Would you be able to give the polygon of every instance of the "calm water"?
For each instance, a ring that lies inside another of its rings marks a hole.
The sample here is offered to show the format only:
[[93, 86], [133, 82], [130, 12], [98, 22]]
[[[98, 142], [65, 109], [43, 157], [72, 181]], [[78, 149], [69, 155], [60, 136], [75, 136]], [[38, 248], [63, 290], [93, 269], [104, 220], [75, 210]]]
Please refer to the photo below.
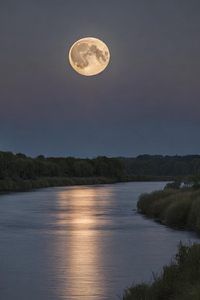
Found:
[[62, 300], [66, 299], [97, 300], [119, 299], [116, 295], [122, 295], [125, 287], [131, 285], [133, 281], [137, 283], [149, 280], [152, 272], [160, 273], [164, 264], [168, 264], [173, 256], [177, 251], [177, 245], [181, 239], [183, 242], [194, 241], [199, 241], [197, 234], [192, 232], [171, 229], [156, 223], [131, 210], [136, 207], [138, 196], [142, 193], [160, 189], [164, 187], [166, 183], [162, 182], [133, 182], [108, 185], [64, 187], [42, 189], [29, 192], [0, 195], [0, 300]]

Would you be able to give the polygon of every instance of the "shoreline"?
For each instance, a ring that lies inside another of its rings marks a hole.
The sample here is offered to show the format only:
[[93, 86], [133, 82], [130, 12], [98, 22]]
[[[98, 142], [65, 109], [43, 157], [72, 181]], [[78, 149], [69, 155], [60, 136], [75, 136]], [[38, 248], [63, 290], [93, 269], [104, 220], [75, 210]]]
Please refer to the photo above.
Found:
[[15, 181], [9, 178], [5, 178], [4, 180], [0, 180], [0, 195], [10, 192], [15, 192], [28, 191], [33, 189], [49, 187], [70, 186], [83, 185], [106, 184], [111, 184], [123, 182], [149, 182], [164, 181], [168, 182], [174, 180], [169, 176], [142, 176], [128, 175], [124, 177], [124, 180], [118, 180], [117, 178], [101, 177], [42, 177], [35, 179], [29, 179], [25, 180], [18, 177]]
[[[122, 297], [118, 297], [122, 300], [136, 300], [140, 299], [151, 300], [162, 300], [174, 299], [179, 300], [200, 299], [200, 243], [185, 245], [183, 245], [181, 241], [178, 247], [179, 251], [175, 256], [173, 256], [169, 265], [164, 265], [163, 270], [160, 275], [152, 273], [150, 280], [136, 285], [133, 283], [131, 287], [124, 289], [124, 293]], [[141, 194], [137, 203], [138, 213], [139, 213], [148, 218], [154, 219], [154, 221], [171, 228], [175, 230], [185, 230], [200, 232], [200, 189], [196, 190], [191, 187], [183, 187], [179, 189], [168, 189], [160, 190], [147, 194]]]
[[153, 273], [149, 281], [150, 282], [143, 282], [139, 284], [134, 284], [129, 288], [124, 289], [124, 293], [122, 297], [118, 296], [122, 300], [136, 300], [140, 299], [151, 300], [167, 300], [171, 299], [182, 300], [193, 300], [200, 299], [200, 271], [199, 273], [200, 265], [200, 243], [195, 243], [187, 245], [183, 245], [181, 241], [178, 246], [179, 251], [173, 258], [168, 265], [163, 266], [163, 272], [159, 275]]
[[84, 185], [106, 184], [118, 183], [119, 182], [114, 179], [110, 178], [99, 177], [83, 178], [74, 177], [70, 178], [62, 177], [53, 177], [47, 178], [49, 177], [44, 177], [34, 180], [25, 180], [21, 179], [17, 182], [13, 182], [13, 184], [12, 188], [8, 189], [0, 190], [0, 195], [9, 193], [14, 192], [24, 192], [32, 190], [34, 190], [42, 188], [54, 187]]
[[153, 221], [174, 229], [180, 229], [194, 231], [200, 234], [200, 190], [195, 190], [191, 187], [185, 187], [178, 189], [167, 189], [155, 191], [149, 194], [141, 194], [137, 203], [137, 212], [155, 220]]

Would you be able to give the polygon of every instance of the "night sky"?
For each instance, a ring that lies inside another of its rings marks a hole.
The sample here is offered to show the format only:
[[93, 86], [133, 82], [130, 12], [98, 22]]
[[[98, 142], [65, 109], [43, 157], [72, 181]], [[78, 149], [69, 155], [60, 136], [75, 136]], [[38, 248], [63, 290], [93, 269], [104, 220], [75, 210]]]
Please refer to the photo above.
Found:
[[[83, 158], [87, 157], [91, 158], [100, 155], [111, 157], [121, 156], [132, 157], [142, 154], [183, 155], [192, 154], [200, 154], [200, 0], [103, 0], [99, 1], [79, 0], [10, 0], [0, 2], [0, 147], [0, 151], [11, 151], [15, 154], [20, 152], [32, 157], [42, 154], [46, 156], [71, 156]], [[100, 74], [88, 77], [80, 75], [72, 69], [68, 59], [69, 50], [73, 43], [84, 37], [94, 37], [103, 41], [109, 47], [111, 58], [108, 67]]]

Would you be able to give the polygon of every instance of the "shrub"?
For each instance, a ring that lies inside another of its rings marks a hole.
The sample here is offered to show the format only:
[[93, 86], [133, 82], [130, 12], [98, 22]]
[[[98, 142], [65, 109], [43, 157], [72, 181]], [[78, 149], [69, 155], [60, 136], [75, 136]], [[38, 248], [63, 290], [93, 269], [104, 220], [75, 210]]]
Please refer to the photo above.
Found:
[[143, 283], [135, 285], [134, 284], [129, 288], [127, 288], [124, 292], [123, 298], [119, 299], [128, 300], [167, 300], [171, 299], [176, 300], [199, 300], [200, 292], [200, 244], [193, 243], [193, 245], [185, 246], [180, 242], [179, 247], [178, 245], [179, 250], [175, 257], [176, 262], [171, 262], [169, 266], [164, 266], [162, 274], [159, 276], [153, 275], [151, 280], [147, 283]]
[[200, 196], [198, 197], [197, 198], [192, 200], [191, 210], [190, 210], [188, 218], [188, 227], [195, 230], [200, 230]]
[[140, 195], [137, 204], [138, 209], [143, 213], [151, 213], [152, 211], [152, 205], [157, 201], [160, 199], [163, 199], [168, 197], [174, 193], [174, 191], [172, 190], [158, 190], [160, 191], [155, 191], [149, 194], [145, 193]]
[[7, 184], [5, 180], [0, 180], [0, 189], [1, 191], [5, 191], [9, 189], [8, 188]]
[[166, 213], [166, 219], [165, 217], [166, 223], [167, 225], [175, 227], [186, 227], [188, 224], [188, 219], [191, 206], [191, 199], [187, 197], [179, 199], [178, 199], [167, 208]]
[[161, 219], [165, 219], [166, 215], [166, 210], [174, 201], [175, 195], [172, 194], [172, 195], [166, 198], [160, 199], [153, 203], [150, 211], [154, 218], [155, 217]]
[[163, 188], [166, 189], [179, 189], [181, 185], [181, 182], [179, 181], [175, 181], [171, 183], [167, 183], [165, 187]]

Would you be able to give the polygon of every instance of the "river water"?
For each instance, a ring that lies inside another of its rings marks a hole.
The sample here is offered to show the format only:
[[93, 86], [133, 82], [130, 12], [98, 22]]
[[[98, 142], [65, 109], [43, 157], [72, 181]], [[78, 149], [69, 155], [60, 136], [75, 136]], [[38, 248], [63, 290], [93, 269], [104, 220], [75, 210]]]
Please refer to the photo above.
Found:
[[105, 185], [61, 187], [41, 189], [28, 192], [4, 194], [0, 196], [0, 300], [62, 300], [66, 299], [87, 300], [115, 300], [119, 299], [117, 295], [122, 295], [125, 288], [133, 283], [138, 283], [149, 280], [153, 272], [160, 274], [163, 266], [169, 263], [178, 250], [177, 246], [180, 240], [184, 243], [199, 241], [199, 238], [195, 232], [171, 229], [165, 226], [158, 224], [135, 211], [138, 197], [141, 193], [149, 192], [163, 188], [167, 182], [134, 182]]

